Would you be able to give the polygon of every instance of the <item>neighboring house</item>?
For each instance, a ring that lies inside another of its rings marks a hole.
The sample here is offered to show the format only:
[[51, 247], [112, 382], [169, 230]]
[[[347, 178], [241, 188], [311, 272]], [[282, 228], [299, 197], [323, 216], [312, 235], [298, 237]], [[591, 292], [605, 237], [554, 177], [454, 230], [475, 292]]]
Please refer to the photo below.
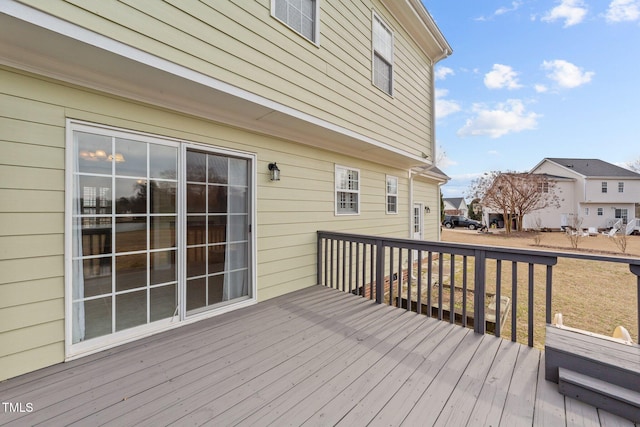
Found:
[[[0, 133], [2, 156], [0, 191], [0, 380], [8, 378], [316, 284], [316, 231], [320, 229], [427, 239], [439, 239], [439, 187], [449, 179], [435, 166], [434, 65], [452, 51], [420, 0], [301, 0], [155, 2], [3, 0], [0, 4]], [[271, 173], [278, 171], [280, 180], [271, 180]]]
[[592, 227], [600, 230], [612, 227], [620, 218], [625, 225], [634, 218], [636, 206], [640, 201], [640, 174], [597, 159], [549, 158], [545, 158], [531, 170], [531, 173], [548, 175], [550, 180], [554, 182], [560, 205], [534, 212], [524, 217], [524, 228], [535, 228], [538, 222], [543, 228], [558, 229], [578, 223], [582, 229]]
[[468, 207], [464, 198], [443, 198], [444, 206], [444, 213], [448, 215], [461, 215], [468, 216]]

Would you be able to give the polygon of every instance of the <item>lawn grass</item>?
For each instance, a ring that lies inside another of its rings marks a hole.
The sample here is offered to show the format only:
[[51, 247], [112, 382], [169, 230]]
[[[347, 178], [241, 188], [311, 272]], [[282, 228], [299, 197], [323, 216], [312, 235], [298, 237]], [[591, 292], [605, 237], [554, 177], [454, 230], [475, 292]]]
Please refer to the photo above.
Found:
[[[638, 300], [637, 278], [629, 270], [629, 265], [561, 258], [553, 269], [552, 313], [562, 312], [565, 325], [610, 336], [617, 325], [622, 325], [628, 329], [634, 342], [638, 342], [637, 308]], [[578, 244], [578, 249], [571, 248], [571, 243], [562, 232], [543, 233], [537, 246], [532, 233], [523, 233], [507, 235], [501, 233], [485, 234], [464, 230], [443, 230], [442, 241], [553, 251], [578, 252], [619, 256], [623, 255], [615, 243], [605, 236], [584, 237]], [[534, 266], [534, 346], [541, 349], [544, 345], [546, 266]], [[517, 306], [513, 307], [517, 314], [517, 341], [527, 343], [528, 307], [528, 266], [520, 263], [517, 268]], [[501, 268], [502, 294], [513, 299], [511, 286], [512, 262], [503, 262]], [[497, 262], [489, 260], [487, 264], [486, 283], [487, 292], [496, 293]], [[629, 236], [627, 241], [626, 256], [640, 257], [640, 236]], [[510, 316], [502, 332], [502, 337], [510, 339], [511, 335]], [[468, 270], [469, 286], [473, 288], [473, 261], [469, 260]], [[462, 284], [462, 270], [457, 268], [455, 278], [456, 284]]]

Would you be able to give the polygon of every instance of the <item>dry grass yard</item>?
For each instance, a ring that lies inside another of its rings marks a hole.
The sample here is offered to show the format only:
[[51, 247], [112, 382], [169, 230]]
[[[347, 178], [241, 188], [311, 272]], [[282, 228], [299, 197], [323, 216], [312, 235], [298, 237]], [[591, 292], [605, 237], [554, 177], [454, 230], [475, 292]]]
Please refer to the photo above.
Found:
[[[634, 342], [638, 342], [637, 308], [638, 300], [637, 278], [629, 270], [629, 265], [567, 259], [560, 259], [553, 269], [553, 313], [562, 312], [565, 325], [610, 336], [617, 325], [622, 325], [628, 329]], [[573, 249], [570, 241], [565, 233], [557, 232], [540, 233], [538, 241], [533, 233], [517, 233], [507, 235], [498, 231], [488, 234], [467, 230], [451, 230], [443, 229], [442, 241], [492, 246], [497, 246], [559, 252], [575, 252], [618, 257], [640, 257], [640, 236], [626, 236], [626, 253], [622, 253], [621, 249], [612, 239], [602, 235], [583, 237], [579, 240], [577, 249]], [[545, 267], [535, 267], [534, 304], [535, 308], [534, 321], [535, 326], [534, 343], [537, 348], [544, 347], [545, 303]], [[520, 264], [518, 268], [518, 341], [526, 343], [527, 313], [527, 280], [528, 275], [527, 266]], [[511, 296], [511, 263], [502, 263], [502, 295]], [[487, 265], [487, 292], [495, 292], [496, 262], [491, 260]], [[510, 322], [506, 321], [502, 336], [508, 339], [511, 335]], [[457, 276], [455, 282], [460, 283]]]

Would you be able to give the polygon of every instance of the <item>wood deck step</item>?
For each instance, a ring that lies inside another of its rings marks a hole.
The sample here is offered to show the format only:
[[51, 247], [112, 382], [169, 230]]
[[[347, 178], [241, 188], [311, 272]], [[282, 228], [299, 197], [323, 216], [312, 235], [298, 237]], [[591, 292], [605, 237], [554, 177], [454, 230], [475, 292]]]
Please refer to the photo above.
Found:
[[640, 346], [623, 344], [569, 330], [562, 329], [547, 325], [545, 348], [546, 370], [545, 375], [546, 379], [557, 383], [559, 379], [559, 368], [568, 368], [576, 372], [640, 393]]
[[636, 423], [640, 423], [640, 393], [626, 388], [622, 387], [561, 367], [558, 369], [559, 373], [558, 389], [561, 394], [589, 404], [628, 419]]

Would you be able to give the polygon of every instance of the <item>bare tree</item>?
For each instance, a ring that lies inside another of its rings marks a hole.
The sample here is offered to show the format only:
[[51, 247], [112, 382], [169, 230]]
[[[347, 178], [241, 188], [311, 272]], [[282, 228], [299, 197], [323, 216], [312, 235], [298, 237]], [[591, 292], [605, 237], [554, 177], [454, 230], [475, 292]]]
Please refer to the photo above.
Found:
[[640, 158], [639, 158], [634, 161], [627, 164], [630, 169], [636, 172], [640, 173]]
[[567, 236], [573, 249], [577, 249], [580, 242], [584, 236], [581, 228], [583, 219], [577, 216], [572, 216], [569, 226], [566, 230]]
[[549, 179], [547, 175], [542, 174], [494, 171], [486, 174], [471, 183], [471, 196], [480, 199], [482, 206], [502, 213], [505, 223], [505, 231], [508, 233], [512, 231], [511, 221], [515, 219], [517, 231], [523, 231], [523, 219], [526, 214], [553, 206], [559, 206], [559, 198], [555, 190], [556, 183]]

